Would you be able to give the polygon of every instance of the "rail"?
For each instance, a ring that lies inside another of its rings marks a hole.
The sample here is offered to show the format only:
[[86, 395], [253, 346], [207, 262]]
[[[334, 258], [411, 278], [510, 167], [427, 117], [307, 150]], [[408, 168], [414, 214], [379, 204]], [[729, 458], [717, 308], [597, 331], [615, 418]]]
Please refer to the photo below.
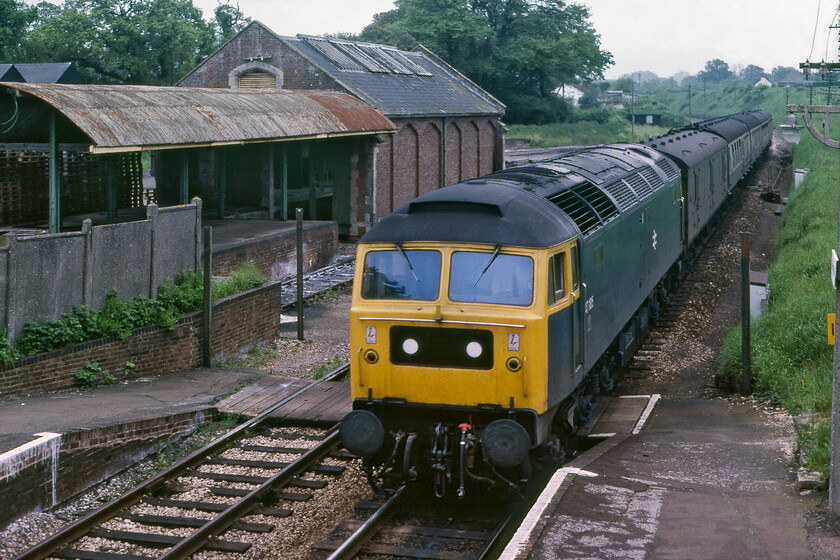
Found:
[[[41, 560], [51, 556], [70, 543], [88, 534], [97, 526], [113, 518], [119, 513], [138, 503], [146, 497], [163, 488], [165, 484], [181, 476], [229, 448], [251, 430], [266, 421], [272, 413], [286, 405], [308, 391], [326, 382], [335, 380], [347, 375], [350, 367], [348, 363], [337, 368], [321, 379], [304, 387], [263, 411], [258, 415], [216, 439], [168, 468], [45, 539], [16, 556], [13, 560]], [[185, 539], [179, 539], [164, 557], [168, 559], [184, 558], [208, 542], [210, 538], [225, 530], [236, 520], [249, 512], [259, 498], [271, 489], [282, 485], [316, 462], [338, 444], [337, 427], [330, 431], [324, 441], [281, 470], [239, 501], [226, 509]], [[86, 558], [77, 554], [69, 557]]]

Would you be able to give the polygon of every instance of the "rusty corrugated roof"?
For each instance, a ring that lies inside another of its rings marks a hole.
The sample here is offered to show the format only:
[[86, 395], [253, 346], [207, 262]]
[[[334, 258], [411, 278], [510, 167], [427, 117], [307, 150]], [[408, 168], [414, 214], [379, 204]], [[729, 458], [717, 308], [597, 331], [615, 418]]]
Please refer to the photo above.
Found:
[[[103, 152], [256, 142], [394, 132], [395, 127], [392, 122], [367, 104], [348, 94], [329, 91], [255, 90], [109, 85], [92, 85], [0, 83], [5, 87], [29, 94], [55, 108], [70, 122], [89, 138], [92, 152]], [[43, 127], [36, 124], [42, 118], [26, 118], [22, 108], [21, 130], [11, 131], [3, 141], [42, 141]]]

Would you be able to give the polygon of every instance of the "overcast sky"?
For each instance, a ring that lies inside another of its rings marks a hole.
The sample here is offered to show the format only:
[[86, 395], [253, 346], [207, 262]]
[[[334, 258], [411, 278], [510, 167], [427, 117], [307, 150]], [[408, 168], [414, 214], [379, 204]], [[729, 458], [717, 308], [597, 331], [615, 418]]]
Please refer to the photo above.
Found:
[[[615, 64], [606, 71], [607, 78], [615, 78], [631, 72], [647, 70], [666, 78], [682, 70], [694, 74], [703, 69], [706, 61], [718, 57], [733, 66], [755, 64], [769, 71], [779, 65], [796, 67], [807, 58], [816, 61], [823, 59], [837, 61], [838, 45], [836, 31], [830, 37], [828, 28], [836, 14], [837, 0], [576, 0], [590, 8], [592, 24], [601, 37], [602, 47], [613, 54]], [[318, 35], [343, 31], [358, 32], [371, 21], [374, 14], [394, 8], [392, 0], [238, 0], [240, 8], [247, 16], [260, 21], [281, 35], [309, 34]], [[219, 0], [194, 0], [209, 19]]]

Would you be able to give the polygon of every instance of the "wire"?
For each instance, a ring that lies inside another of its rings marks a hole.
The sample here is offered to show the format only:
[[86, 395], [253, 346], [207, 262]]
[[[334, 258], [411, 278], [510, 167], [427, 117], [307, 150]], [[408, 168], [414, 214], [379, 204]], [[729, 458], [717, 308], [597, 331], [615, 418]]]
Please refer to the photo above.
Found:
[[812, 58], [816, 36], [819, 19], [819, 15], [821, 6], [821, 0], [818, 0], [818, 6], [817, 13], [815, 21], [815, 25], [812, 39], [812, 43], [810, 53], [808, 59], [809, 60]]
[[835, 11], [831, 21], [829, 25], [829, 31], [827, 35], [826, 40], [825, 55], [823, 60], [829, 60], [828, 49], [830, 40], [832, 36], [832, 29], [835, 28], [835, 23], [837, 22], [838, 14], [840, 11], [840, 6], [834, 10]]
[[1, 123], [0, 122], [0, 127], [10, 124], [5, 130], [0, 131], [0, 135], [6, 134], [12, 130], [15, 126], [17, 122], [19, 115], [19, 107], [16, 94], [11, 90], [6, 90], [12, 97], [14, 101], [15, 110], [11, 117], [7, 120]]

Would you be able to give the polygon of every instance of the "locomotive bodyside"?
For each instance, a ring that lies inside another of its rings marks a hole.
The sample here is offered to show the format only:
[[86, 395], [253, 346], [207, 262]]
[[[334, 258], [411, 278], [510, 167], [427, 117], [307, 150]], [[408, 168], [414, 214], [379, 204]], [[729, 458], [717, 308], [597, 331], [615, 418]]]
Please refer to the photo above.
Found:
[[674, 132], [647, 145], [619, 144], [591, 148], [527, 166], [508, 169], [425, 194], [381, 220], [359, 243], [351, 313], [351, 387], [354, 410], [342, 421], [341, 434], [345, 447], [363, 458], [372, 484], [426, 477], [432, 480], [436, 495], [443, 496], [453, 484], [463, 496], [467, 480], [515, 485], [513, 481], [527, 479], [534, 461], [558, 458], [568, 437], [592, 413], [596, 394], [611, 389], [609, 367], [617, 360], [626, 363], [668, 283], [678, 272], [687, 248], [717, 212], [769, 137], [766, 119], [759, 114], [749, 127], [739, 119], [723, 118]]

